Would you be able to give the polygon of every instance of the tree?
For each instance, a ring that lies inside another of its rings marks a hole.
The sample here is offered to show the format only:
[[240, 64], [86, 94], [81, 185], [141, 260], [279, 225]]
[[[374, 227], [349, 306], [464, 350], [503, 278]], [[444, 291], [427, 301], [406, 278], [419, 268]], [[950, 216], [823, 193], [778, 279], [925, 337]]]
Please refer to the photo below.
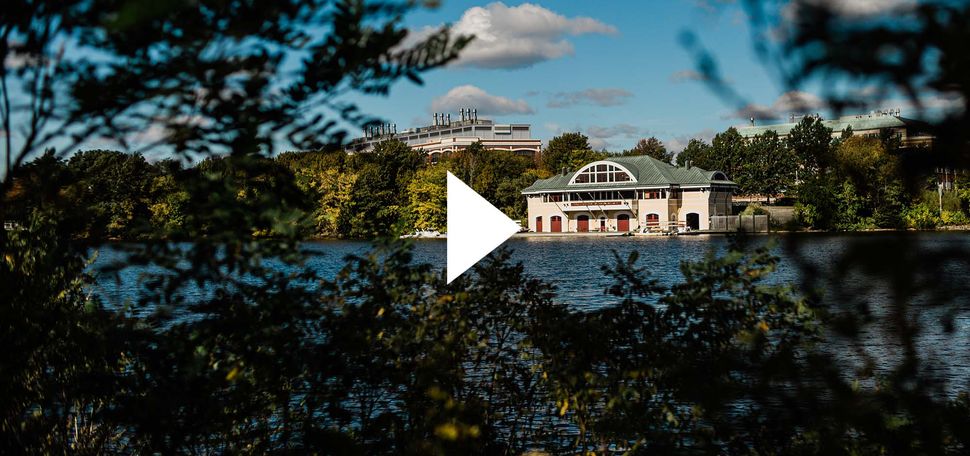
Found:
[[750, 181], [745, 174], [744, 166], [748, 159], [748, 149], [746, 141], [740, 134], [736, 128], [732, 127], [716, 135], [709, 146], [699, 141], [688, 146], [677, 159], [678, 163], [685, 165], [689, 160], [691, 165], [710, 171], [722, 171], [733, 181], [739, 185], [739, 193], [750, 193], [748, 188]]
[[[524, 202], [520, 191], [534, 182], [539, 174], [533, 171], [533, 161], [528, 157], [524, 157], [506, 150], [487, 150], [479, 141], [452, 155], [446, 162], [449, 169], [484, 198], [513, 218], [524, 218]], [[573, 152], [562, 158], [563, 163], [570, 163], [577, 152]]]
[[447, 169], [445, 164], [440, 163], [420, 169], [408, 185], [409, 204], [407, 210], [410, 226], [417, 230], [431, 230], [441, 232], [447, 231], [447, 181], [446, 176]]
[[786, 141], [788, 147], [792, 152], [799, 168], [799, 177], [803, 179], [825, 172], [832, 162], [832, 129], [824, 126], [821, 119], [813, 116], [805, 116], [790, 132]]
[[[694, 163], [708, 163], [712, 161], [710, 157], [710, 146], [702, 140], [693, 138], [688, 143], [688, 145], [676, 156], [676, 163], [678, 166], [685, 167], [689, 164], [694, 166]], [[733, 176], [727, 176], [730, 178]]]
[[666, 163], [673, 163], [673, 152], [668, 151], [663, 143], [655, 137], [651, 137], [647, 139], [640, 139], [633, 149], [626, 151], [624, 151], [622, 155], [627, 156], [644, 155], [652, 157]]
[[743, 168], [748, 192], [763, 195], [767, 198], [769, 203], [772, 196], [786, 191], [793, 188], [797, 166], [797, 161], [792, 152], [778, 136], [774, 131], [769, 131], [754, 137], [748, 145], [747, 158]]
[[570, 158], [575, 151], [586, 151], [591, 150], [587, 136], [577, 132], [575, 133], [566, 133], [552, 138], [542, 152], [541, 157], [541, 161], [543, 169], [552, 174], [561, 172], [562, 168], [567, 168], [573, 170]]
[[152, 169], [142, 155], [104, 150], [80, 151], [71, 157], [67, 164], [68, 169], [78, 178], [69, 190], [75, 203], [90, 210], [89, 220], [84, 237], [96, 239], [111, 237], [137, 236], [149, 231], [148, 224], [150, 213], [148, 206]]
[[425, 161], [423, 153], [412, 149], [401, 141], [393, 140], [379, 143], [371, 154], [355, 154], [356, 176], [348, 203], [342, 212], [338, 224], [338, 231], [343, 235], [355, 238], [370, 238], [398, 234], [407, 229], [403, 226], [405, 211], [408, 201], [406, 192], [410, 181]]
[[[133, 142], [182, 157], [211, 158], [186, 172], [177, 183], [187, 195], [180, 227], [191, 243], [119, 244], [117, 261], [98, 270], [99, 276], [122, 279], [132, 265], [153, 265], [134, 284], [139, 291], [133, 301], [102, 306], [99, 294], [86, 287], [90, 243], [73, 244], [72, 239], [98, 240], [64, 221], [68, 214], [49, 210], [76, 196], [97, 209], [94, 230], [120, 236], [148, 211], [140, 194], [152, 181], [142, 158], [107, 152], [78, 154], [67, 167], [85, 178], [63, 194], [51, 188], [42, 194], [58, 195], [59, 203], [29, 213], [22, 232], [0, 231], [0, 283], [4, 284], [0, 307], [5, 327], [0, 336], [12, 351], [0, 358], [3, 397], [0, 401], [0, 453], [208, 453], [333, 451], [347, 436], [314, 424], [324, 409], [302, 415], [300, 406], [316, 399], [310, 378], [335, 378], [327, 366], [297, 360], [322, 359], [328, 347], [305, 343], [298, 335], [328, 339], [318, 324], [325, 306], [296, 283], [315, 283], [315, 272], [302, 268], [307, 199], [290, 170], [266, 158], [283, 142], [303, 151], [335, 147], [348, 137], [344, 126], [365, 127], [381, 122], [347, 101], [348, 93], [384, 94], [401, 78], [420, 82], [422, 73], [452, 61], [469, 38], [452, 36], [445, 27], [411, 43], [401, 17], [424, 4], [406, 1], [328, 0], [286, 0], [230, 5], [219, 1], [159, 2], [147, 8], [128, 1], [5, 2], [0, 21], [0, 130], [22, 132], [21, 140], [1, 139], [6, 172], [0, 184], [0, 219], [8, 220], [6, 200], [22, 165], [52, 143], [63, 144], [58, 159], [92, 138], [110, 138], [128, 149]], [[387, 182], [388, 171], [406, 166], [376, 164], [373, 171], [377, 182]], [[439, 422], [429, 418], [421, 435], [431, 435]], [[269, 263], [291, 267], [292, 274], [268, 267]], [[404, 175], [391, 177], [395, 185], [406, 182]]]
[[304, 192], [308, 194], [313, 206], [314, 235], [325, 237], [338, 237], [345, 234], [339, 230], [338, 224], [344, 215], [344, 211], [351, 207], [354, 186], [357, 178], [357, 172], [349, 166], [346, 152], [341, 151], [311, 151], [307, 152], [287, 152], [277, 157], [277, 161], [294, 173], [296, 185]]

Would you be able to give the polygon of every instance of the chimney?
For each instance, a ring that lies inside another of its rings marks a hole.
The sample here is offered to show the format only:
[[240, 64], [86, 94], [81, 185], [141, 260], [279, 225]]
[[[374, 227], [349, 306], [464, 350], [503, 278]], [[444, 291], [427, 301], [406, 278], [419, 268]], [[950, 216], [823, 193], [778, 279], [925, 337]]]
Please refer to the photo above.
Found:
[[436, 113], [434, 113], [434, 119], [433, 126], [437, 126], [438, 124], [438, 114]]
[[392, 124], [392, 133], [395, 134], [397, 133], [396, 127], [396, 123], [394, 124]]
[[460, 113], [461, 121], [464, 122], [465, 120], [465, 112], [464, 108], [460, 108]]
[[564, 177], [567, 173], [568, 171], [568, 168], [566, 167], [562, 167], [561, 172], [561, 173]]
[[451, 122], [450, 112], [449, 114], [448, 112], [447, 117], [447, 124], [445, 124], [450, 126]]
[[479, 120], [477, 118], [477, 108], [476, 108], [474, 109], [473, 110], [473, 120], [475, 121]]

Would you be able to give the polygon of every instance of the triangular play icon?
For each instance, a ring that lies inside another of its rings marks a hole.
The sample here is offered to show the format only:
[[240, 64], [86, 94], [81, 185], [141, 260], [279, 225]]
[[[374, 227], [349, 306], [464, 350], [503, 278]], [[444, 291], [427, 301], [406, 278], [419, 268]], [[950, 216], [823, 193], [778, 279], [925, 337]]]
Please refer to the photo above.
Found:
[[487, 201], [453, 174], [448, 171], [447, 176], [447, 282], [450, 283], [518, 231], [520, 226]]

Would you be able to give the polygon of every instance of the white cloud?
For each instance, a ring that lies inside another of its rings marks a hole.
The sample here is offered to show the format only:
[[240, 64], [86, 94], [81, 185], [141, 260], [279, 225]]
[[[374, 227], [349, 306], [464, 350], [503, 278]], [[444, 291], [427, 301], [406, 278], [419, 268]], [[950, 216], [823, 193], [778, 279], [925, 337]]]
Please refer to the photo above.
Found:
[[488, 115], [531, 114], [535, 112], [525, 100], [513, 100], [502, 96], [492, 95], [473, 85], [462, 85], [452, 89], [445, 94], [434, 99], [431, 104], [431, 112], [455, 112], [462, 108], [472, 108], [477, 109], [479, 114]]
[[171, 119], [157, 118], [144, 130], [127, 135], [127, 143], [139, 146], [145, 146], [154, 144], [168, 139], [175, 133], [174, 129], [182, 127], [208, 127], [211, 123], [210, 119], [195, 115], [181, 115]]
[[744, 106], [732, 113], [721, 117], [727, 119], [738, 118], [747, 120], [750, 118], [757, 120], [767, 120], [778, 119], [784, 117], [790, 113], [794, 114], [805, 113], [809, 111], [815, 111], [824, 108], [824, 101], [816, 95], [810, 93], [799, 91], [789, 91], [780, 96], [769, 106], [758, 104], [749, 104]]
[[619, 137], [628, 138], [635, 138], [639, 136], [642, 130], [642, 129], [636, 126], [628, 124], [618, 124], [611, 126], [589, 126], [586, 130], [589, 137], [603, 139]]
[[613, 144], [601, 138], [590, 138], [588, 141], [589, 145], [592, 150], [600, 150], [609, 149]]
[[670, 75], [670, 80], [675, 83], [686, 82], [707, 82], [710, 78], [706, 75], [694, 70], [686, 69], [684, 70], [678, 71]]
[[709, 144], [716, 134], [716, 132], [712, 129], [708, 128], [692, 134], [686, 135], [676, 135], [668, 138], [664, 143], [668, 150], [677, 153], [681, 152], [688, 144], [693, 139], [701, 140]]
[[592, 88], [587, 90], [568, 92], [560, 92], [553, 94], [547, 106], [553, 108], [560, 108], [584, 104], [608, 107], [624, 104], [629, 98], [634, 97], [632, 93], [626, 90], [617, 88]]
[[[474, 35], [475, 39], [461, 51], [459, 59], [452, 65], [492, 69], [507, 69], [528, 67], [540, 62], [560, 58], [574, 53], [574, 47], [567, 37], [593, 34], [604, 35], [614, 35], [618, 33], [615, 27], [588, 17], [578, 17], [568, 18], [536, 4], [526, 3], [511, 7], [501, 2], [495, 2], [482, 7], [472, 7], [465, 11], [459, 21], [452, 26], [452, 33], [464, 35]], [[411, 33], [402, 45], [407, 46], [418, 42], [439, 28], [429, 26]]]

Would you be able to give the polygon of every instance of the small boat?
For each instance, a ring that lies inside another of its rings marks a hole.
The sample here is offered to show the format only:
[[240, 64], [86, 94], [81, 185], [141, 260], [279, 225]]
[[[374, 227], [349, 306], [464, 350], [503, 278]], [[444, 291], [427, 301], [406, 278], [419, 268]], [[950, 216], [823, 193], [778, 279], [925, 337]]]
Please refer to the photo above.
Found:
[[427, 239], [442, 238], [446, 238], [446, 235], [439, 232], [435, 230], [415, 230], [413, 233], [405, 234], [400, 236], [401, 239], [412, 238]]

